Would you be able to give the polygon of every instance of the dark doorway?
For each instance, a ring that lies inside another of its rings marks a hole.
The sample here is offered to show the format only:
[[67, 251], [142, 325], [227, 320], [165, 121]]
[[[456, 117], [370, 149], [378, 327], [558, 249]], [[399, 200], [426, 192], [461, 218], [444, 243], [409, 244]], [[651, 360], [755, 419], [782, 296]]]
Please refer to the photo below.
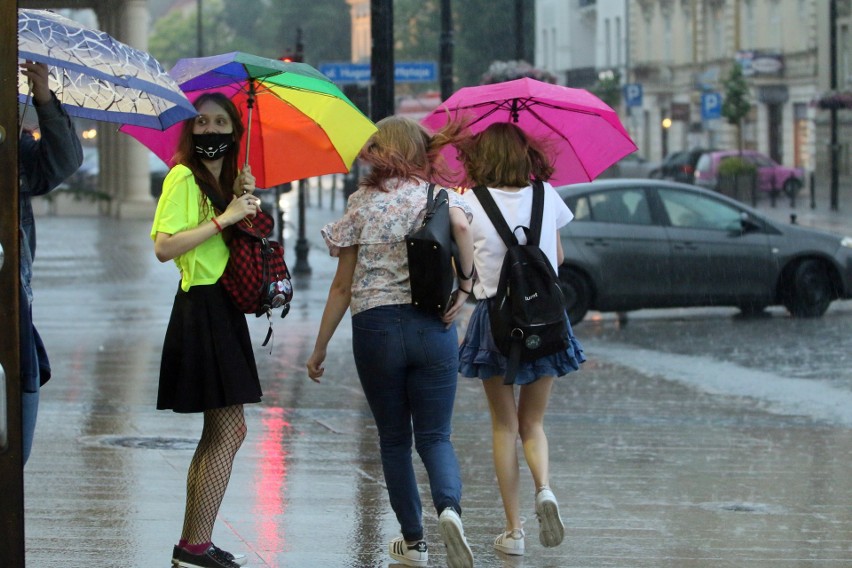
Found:
[[782, 104], [767, 104], [768, 118], [768, 153], [770, 157], [778, 163], [783, 163], [783, 127]]

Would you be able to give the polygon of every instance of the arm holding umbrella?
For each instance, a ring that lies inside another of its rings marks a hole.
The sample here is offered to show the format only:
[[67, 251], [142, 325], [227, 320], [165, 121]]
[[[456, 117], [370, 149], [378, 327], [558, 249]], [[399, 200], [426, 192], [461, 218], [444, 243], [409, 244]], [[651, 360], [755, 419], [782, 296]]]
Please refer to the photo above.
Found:
[[37, 141], [27, 134], [22, 137], [21, 146], [21, 160], [28, 179], [28, 191], [33, 195], [42, 195], [48, 193], [79, 168], [83, 159], [82, 147], [69, 116], [61, 107], [48, 86], [48, 67], [42, 63], [26, 62], [21, 65], [22, 72], [31, 81], [34, 105], [38, 116], [41, 138]]
[[[158, 232], [154, 244], [155, 256], [162, 262], [167, 262], [193, 249], [225, 228], [239, 222], [246, 217], [253, 217], [260, 209], [260, 199], [252, 195], [254, 188], [253, 176], [245, 194], [234, 198], [222, 213], [209, 222], [204, 222], [193, 228], [172, 234]], [[246, 179], [241, 176], [237, 176], [235, 186], [242, 179]]]

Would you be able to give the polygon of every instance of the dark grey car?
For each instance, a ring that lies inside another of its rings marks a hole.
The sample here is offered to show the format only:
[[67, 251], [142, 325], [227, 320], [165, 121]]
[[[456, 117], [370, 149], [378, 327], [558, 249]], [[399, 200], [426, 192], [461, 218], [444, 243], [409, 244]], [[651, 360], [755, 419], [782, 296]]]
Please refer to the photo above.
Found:
[[705, 306], [735, 306], [747, 313], [756, 313], [771, 305], [784, 305], [794, 317], [821, 317], [833, 300], [852, 297], [852, 239], [798, 226], [771, 221], [739, 202], [694, 186], [658, 180], [620, 179], [557, 187], [576, 218], [560, 231], [566, 261], [560, 268], [560, 278], [565, 285], [569, 296], [569, 317], [572, 323], [580, 322], [589, 310], [622, 312], [646, 308]]

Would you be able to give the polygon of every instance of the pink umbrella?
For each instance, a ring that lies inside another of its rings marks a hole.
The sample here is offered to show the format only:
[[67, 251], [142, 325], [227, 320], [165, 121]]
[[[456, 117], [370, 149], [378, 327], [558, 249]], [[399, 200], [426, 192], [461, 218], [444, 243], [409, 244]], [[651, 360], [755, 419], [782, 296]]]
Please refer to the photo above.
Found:
[[[529, 135], [546, 141], [554, 159], [555, 172], [551, 180], [555, 186], [590, 181], [624, 156], [638, 149], [624, 128], [616, 112], [597, 97], [585, 90], [559, 86], [527, 78], [517, 80], [460, 89], [422, 120], [424, 126], [437, 130], [451, 118], [469, 118], [471, 131], [476, 134], [496, 122], [514, 122]], [[458, 167], [458, 161], [452, 151], [444, 154], [451, 166]]]

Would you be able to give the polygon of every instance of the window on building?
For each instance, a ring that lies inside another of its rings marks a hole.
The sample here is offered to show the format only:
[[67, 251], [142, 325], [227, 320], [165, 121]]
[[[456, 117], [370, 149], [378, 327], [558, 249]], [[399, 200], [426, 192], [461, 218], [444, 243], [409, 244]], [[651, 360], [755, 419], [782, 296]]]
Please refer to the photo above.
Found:
[[617, 59], [616, 64], [619, 67], [623, 65], [624, 61], [624, 55], [622, 41], [622, 25], [620, 17], [615, 17], [615, 39], [616, 45], [615, 54]]
[[612, 67], [612, 57], [611, 48], [612, 44], [611, 31], [611, 22], [608, 18], [604, 20], [604, 37], [605, 47], [604, 45], [605, 53], [605, 66], [608, 68]]
[[720, 58], [724, 56], [724, 36], [723, 13], [720, 7], [713, 8], [712, 21], [712, 53], [715, 58]]
[[689, 4], [683, 6], [683, 26], [685, 33], [685, 46], [688, 53], [687, 56], [687, 61], [691, 63], [694, 62], [694, 48], [693, 44], [694, 40], [693, 31], [692, 10]]
[[672, 17], [670, 13], [666, 13], [664, 16], [663, 55], [666, 61], [673, 61], [674, 57], [672, 39]]
[[744, 49], [752, 49], [755, 47], [754, 40], [754, 30], [756, 30], [755, 23], [755, 11], [754, 0], [746, 0], [744, 7], [744, 20], [741, 32], [740, 42]]
[[770, 47], [779, 50], [783, 50], [783, 30], [780, 4], [779, 0], [770, 0], [769, 5], [769, 13]]
[[842, 23], [838, 25], [838, 47], [837, 52], [840, 60], [838, 62], [838, 87], [842, 88], [852, 86], [852, 62], [850, 62], [850, 27], [849, 23]]
[[652, 24], [650, 11], [644, 11], [644, 20], [645, 28], [643, 36], [644, 36], [644, 61], [652, 61], [652, 46], [651, 42], [652, 36]]

